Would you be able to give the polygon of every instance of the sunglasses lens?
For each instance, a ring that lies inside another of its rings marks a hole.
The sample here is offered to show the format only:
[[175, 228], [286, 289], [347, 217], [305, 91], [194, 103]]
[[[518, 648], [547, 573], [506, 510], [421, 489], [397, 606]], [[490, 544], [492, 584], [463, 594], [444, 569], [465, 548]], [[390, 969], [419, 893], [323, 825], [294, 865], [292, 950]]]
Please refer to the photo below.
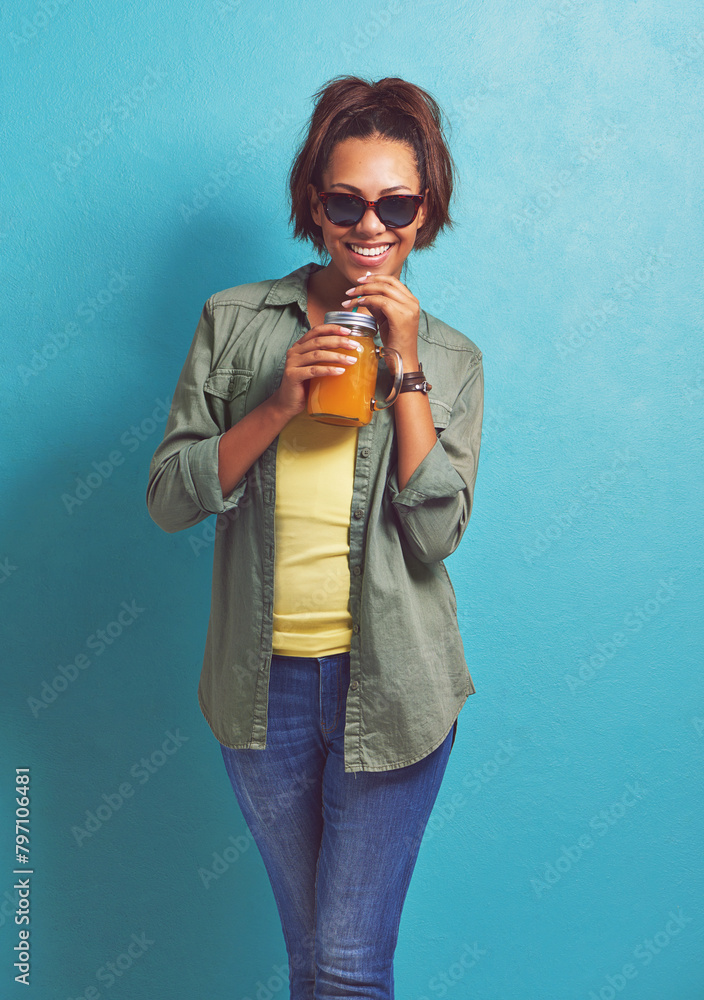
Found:
[[359, 199], [351, 195], [337, 194], [328, 195], [327, 202], [327, 213], [329, 218], [335, 225], [344, 226], [350, 226], [356, 224], [362, 216], [363, 212], [363, 206]]
[[404, 227], [410, 224], [415, 216], [416, 212], [416, 206], [412, 200], [401, 197], [392, 197], [381, 198], [379, 205], [379, 214], [382, 222], [386, 225], [392, 227]]
[[[353, 226], [363, 217], [365, 210], [364, 202], [358, 196], [343, 194], [329, 194], [327, 197], [326, 212], [329, 219], [333, 224], [340, 226]], [[389, 228], [399, 228], [407, 226], [412, 222], [417, 213], [416, 205], [412, 199], [400, 196], [387, 196], [379, 199], [377, 206], [379, 219]]]

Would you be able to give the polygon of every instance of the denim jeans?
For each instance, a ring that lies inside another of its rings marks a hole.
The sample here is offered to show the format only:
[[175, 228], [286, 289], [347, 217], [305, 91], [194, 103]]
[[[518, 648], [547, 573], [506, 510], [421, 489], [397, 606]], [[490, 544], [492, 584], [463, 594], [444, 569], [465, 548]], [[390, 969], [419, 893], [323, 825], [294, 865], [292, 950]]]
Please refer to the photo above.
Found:
[[349, 652], [318, 658], [273, 655], [270, 674], [267, 749], [232, 749], [220, 744], [227, 771], [241, 809], [267, 869], [281, 921], [288, 956], [291, 1000], [394, 1000], [393, 961], [402, 910], [423, 835], [437, 796], [453, 743], [457, 722], [439, 747], [413, 765], [382, 772], [344, 772], [343, 735], [349, 674]]

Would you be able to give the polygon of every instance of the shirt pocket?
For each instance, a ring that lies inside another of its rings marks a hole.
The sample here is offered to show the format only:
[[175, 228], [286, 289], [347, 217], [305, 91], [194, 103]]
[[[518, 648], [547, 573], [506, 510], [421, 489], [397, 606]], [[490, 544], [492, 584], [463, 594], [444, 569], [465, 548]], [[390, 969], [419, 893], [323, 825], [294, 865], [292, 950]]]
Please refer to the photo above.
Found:
[[208, 408], [217, 425], [224, 430], [228, 429], [246, 414], [247, 395], [254, 374], [252, 370], [237, 368], [217, 368], [210, 372], [203, 385], [203, 390]]
[[448, 425], [450, 419], [452, 407], [439, 399], [428, 397], [433, 421], [438, 436], [444, 428]]

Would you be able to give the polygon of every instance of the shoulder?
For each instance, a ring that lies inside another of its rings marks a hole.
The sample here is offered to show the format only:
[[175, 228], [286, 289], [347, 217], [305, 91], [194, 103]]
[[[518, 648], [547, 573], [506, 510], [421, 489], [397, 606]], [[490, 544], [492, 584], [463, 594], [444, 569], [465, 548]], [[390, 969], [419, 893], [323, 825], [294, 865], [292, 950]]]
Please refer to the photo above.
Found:
[[215, 314], [218, 310], [226, 312], [243, 308], [256, 311], [268, 308], [285, 308], [296, 302], [305, 310], [307, 281], [311, 272], [322, 265], [310, 262], [282, 277], [237, 285], [215, 293], [208, 299], [207, 307], [210, 313]]
[[454, 355], [457, 360], [463, 360], [469, 367], [482, 361], [483, 354], [477, 344], [462, 332], [454, 328], [426, 311], [421, 310], [421, 319], [425, 317], [427, 329], [425, 332], [421, 322], [420, 335], [437, 349]]
[[243, 284], [219, 291], [210, 296], [208, 304], [211, 311], [228, 306], [242, 306], [254, 309], [259, 309], [263, 307], [272, 288], [279, 279], [269, 279], [256, 282]]

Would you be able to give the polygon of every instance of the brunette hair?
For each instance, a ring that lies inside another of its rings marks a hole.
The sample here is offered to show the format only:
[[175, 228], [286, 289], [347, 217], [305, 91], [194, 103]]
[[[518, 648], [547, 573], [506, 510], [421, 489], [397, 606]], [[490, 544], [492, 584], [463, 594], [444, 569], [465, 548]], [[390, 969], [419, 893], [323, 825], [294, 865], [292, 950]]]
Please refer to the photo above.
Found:
[[446, 142], [441, 108], [428, 92], [413, 84], [396, 77], [384, 78], [375, 83], [350, 75], [335, 77], [316, 92], [314, 110], [289, 172], [288, 183], [291, 201], [290, 221], [294, 224], [294, 238], [310, 240], [320, 253], [326, 251], [321, 229], [312, 218], [307, 190], [309, 182], [321, 190], [323, 175], [335, 144], [349, 138], [368, 138], [378, 136], [402, 142], [412, 148], [421, 185], [421, 193], [428, 187], [425, 222], [417, 232], [415, 250], [431, 248], [440, 230], [454, 226], [449, 211], [455, 165]]

